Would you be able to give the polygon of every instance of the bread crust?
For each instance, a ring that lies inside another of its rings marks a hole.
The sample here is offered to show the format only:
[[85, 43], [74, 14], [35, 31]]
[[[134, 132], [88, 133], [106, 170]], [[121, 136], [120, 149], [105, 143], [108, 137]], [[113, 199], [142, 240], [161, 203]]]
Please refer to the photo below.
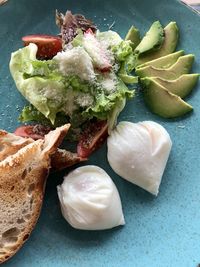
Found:
[[19, 250], [30, 235], [39, 217], [43, 201], [44, 191], [48, 174], [51, 167], [51, 155], [54, 154], [58, 146], [68, 131], [70, 125], [65, 125], [53, 131], [46, 135], [44, 140], [39, 140], [31, 142], [20, 149], [14, 154], [9, 155], [0, 162], [0, 212], [1, 216], [0, 221], [0, 263], [2, 263], [10, 258]]
[[8, 155], [12, 155], [25, 146], [33, 142], [34, 140], [30, 138], [25, 138], [18, 136], [15, 135], [11, 133], [9, 133], [3, 130], [0, 130], [0, 161], [4, 160]]
[[[35, 141], [34, 140], [30, 138], [26, 138], [18, 136], [14, 135], [16, 134], [9, 133], [3, 130], [0, 130], [0, 161], [4, 160], [8, 155], [12, 155], [28, 144], [29, 144]], [[73, 153], [64, 149], [60, 149], [58, 148], [51, 156], [51, 167], [53, 171], [56, 171], [61, 170], [74, 165], [83, 161], [84, 161], [88, 160], [86, 158], [82, 158], [77, 155], [77, 153]]]

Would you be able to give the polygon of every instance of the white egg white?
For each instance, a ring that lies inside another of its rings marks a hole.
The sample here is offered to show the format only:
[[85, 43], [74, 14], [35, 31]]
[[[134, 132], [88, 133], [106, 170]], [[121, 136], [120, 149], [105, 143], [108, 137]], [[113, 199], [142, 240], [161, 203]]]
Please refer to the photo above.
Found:
[[116, 173], [125, 179], [139, 186], [157, 196], [165, 167], [171, 150], [172, 144], [169, 134], [161, 125], [152, 121], [145, 121], [137, 123], [125, 122], [120, 122], [117, 126], [111, 133], [107, 141], [108, 149], [107, 157], [110, 165]]
[[59, 200], [60, 200], [61, 210], [64, 217], [68, 222], [71, 226], [77, 229], [90, 230], [100, 230], [112, 228], [121, 225], [125, 224], [120, 197], [117, 189], [109, 175], [105, 171], [99, 167], [91, 165], [80, 167], [65, 176], [62, 185], [57, 187]]

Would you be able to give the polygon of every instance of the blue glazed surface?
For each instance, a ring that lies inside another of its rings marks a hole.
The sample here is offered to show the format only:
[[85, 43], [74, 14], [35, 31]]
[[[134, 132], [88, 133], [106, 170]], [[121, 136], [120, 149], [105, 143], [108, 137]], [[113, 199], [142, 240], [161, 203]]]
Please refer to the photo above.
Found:
[[[64, 172], [52, 175], [48, 179], [44, 203], [40, 218], [37, 225], [30, 238], [19, 252], [9, 261], [2, 266], [9, 267], [37, 267], [42, 266], [49, 267], [74, 266], [85, 267], [101, 267], [105, 266], [114, 267], [128, 266], [139, 267], [195, 267], [200, 261], [200, 141], [200, 96], [199, 85], [187, 99], [194, 107], [194, 113], [179, 120], [165, 120], [151, 114], [145, 107], [139, 91], [136, 98], [128, 103], [119, 120], [127, 120], [135, 122], [142, 120], [153, 120], [162, 124], [170, 133], [173, 143], [173, 147], [161, 185], [159, 195], [156, 199], [148, 193], [115, 175], [107, 163], [105, 146], [91, 157], [88, 164], [95, 164], [105, 169], [113, 179], [119, 190], [121, 196], [126, 223], [124, 227], [99, 232], [79, 231], [71, 228], [61, 216], [56, 190], [56, 185], [61, 183]], [[38, 33], [56, 34], [57, 30], [54, 21], [54, 12], [56, 8], [64, 12], [67, 8], [76, 13], [81, 13], [90, 18], [104, 31], [115, 21], [114, 29], [124, 36], [128, 28], [133, 24], [144, 33], [149, 27], [153, 21], [158, 20], [165, 24], [172, 20], [177, 22], [180, 29], [180, 38], [179, 47], [196, 55], [196, 60], [193, 68], [194, 72], [200, 72], [200, 17], [194, 12], [178, 2], [170, 0], [160, 0], [143, 1], [129, 0], [75, 1], [17, 0], [9, 0], [7, 4], [0, 7], [0, 127], [12, 132], [18, 124], [17, 119], [25, 101], [17, 91], [8, 70], [8, 65], [11, 52], [18, 49], [22, 45], [21, 38], [25, 34]]]

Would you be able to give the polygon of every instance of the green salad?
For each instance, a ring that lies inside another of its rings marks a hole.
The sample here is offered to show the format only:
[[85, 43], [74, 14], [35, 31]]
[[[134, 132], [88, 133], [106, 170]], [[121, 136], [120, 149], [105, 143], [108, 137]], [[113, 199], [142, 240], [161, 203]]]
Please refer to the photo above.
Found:
[[[130, 74], [135, 66], [135, 58], [133, 52], [133, 43], [129, 40], [123, 40], [118, 33], [110, 30], [103, 32], [89, 28], [85, 30], [77, 26], [75, 34], [66, 40], [62, 37], [62, 49], [54, 56], [50, 59], [38, 58], [39, 46], [35, 43], [30, 42], [27, 46], [18, 50], [11, 55], [10, 70], [18, 89], [30, 104], [22, 110], [20, 117], [20, 122], [35, 121], [55, 126], [69, 122], [74, 129], [81, 128], [84, 123], [94, 119], [108, 121], [108, 128], [112, 129], [116, 122], [117, 117], [124, 107], [127, 99], [134, 97], [134, 89], [129, 85], [137, 83], [137, 78]], [[60, 31], [63, 30], [63, 23]]]

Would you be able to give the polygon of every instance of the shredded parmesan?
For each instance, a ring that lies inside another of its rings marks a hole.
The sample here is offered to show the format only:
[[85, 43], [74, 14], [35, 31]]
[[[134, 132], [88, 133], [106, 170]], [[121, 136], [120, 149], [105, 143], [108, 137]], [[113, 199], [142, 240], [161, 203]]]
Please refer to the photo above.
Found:
[[89, 94], [82, 94], [78, 96], [76, 100], [76, 103], [80, 106], [84, 108], [87, 107], [92, 106], [92, 105], [94, 102], [94, 98]]
[[59, 68], [59, 69], [63, 75], [74, 75], [78, 76], [81, 80], [85, 80], [89, 82], [92, 82], [95, 78], [94, 67], [93, 69], [92, 61], [90, 57], [86, 51], [81, 47], [75, 47], [75, 48], [61, 52], [60, 52], [53, 58], [58, 62]]
[[76, 109], [77, 109], [77, 105], [75, 104], [75, 100], [77, 97], [77, 92], [74, 92], [72, 88], [70, 86], [67, 91], [67, 96], [65, 100], [66, 101], [65, 105], [63, 105], [62, 111], [67, 114], [71, 116]]
[[101, 82], [101, 86], [105, 91], [107, 93], [112, 93], [116, 90], [117, 80], [117, 79], [114, 73], [111, 73], [107, 75], [104, 75], [104, 79]]
[[55, 101], [53, 102], [58, 102], [58, 103], [62, 102], [63, 96], [62, 97], [59, 93], [58, 95], [58, 91], [50, 86], [46, 86], [48, 87], [44, 87], [41, 91], [42, 95], [48, 99], [52, 99]]
[[93, 34], [85, 34], [84, 38], [83, 39], [83, 45], [85, 49], [91, 57], [93, 61], [93, 65], [98, 68], [110, 68], [111, 66], [111, 62], [110, 53], [108, 56], [108, 51], [106, 47], [101, 45], [101, 44], [96, 38]]

